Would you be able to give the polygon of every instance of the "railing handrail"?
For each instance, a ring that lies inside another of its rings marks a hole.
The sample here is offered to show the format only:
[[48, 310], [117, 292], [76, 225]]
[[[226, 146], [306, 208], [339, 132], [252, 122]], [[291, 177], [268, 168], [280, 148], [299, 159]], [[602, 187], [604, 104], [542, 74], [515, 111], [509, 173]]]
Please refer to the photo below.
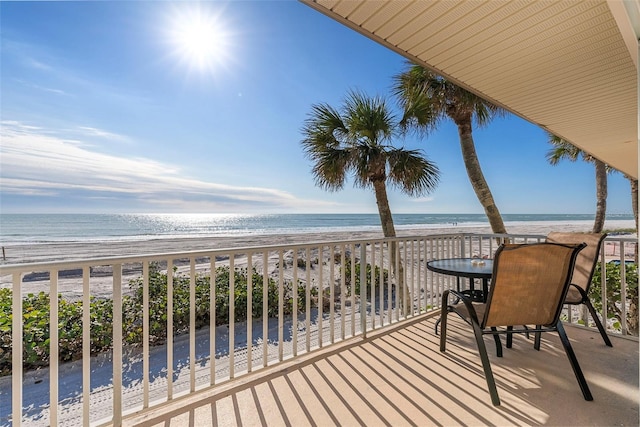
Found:
[[304, 243], [297, 243], [255, 246], [251, 246], [220, 248], [190, 251], [182, 251], [149, 253], [138, 255], [132, 255], [104, 257], [98, 257], [38, 262], [19, 263], [0, 265], [0, 274], [8, 274], [28, 268], [43, 269], [54, 269], [69, 264], [79, 267], [91, 266], [95, 265], [151, 261], [159, 259], [175, 259], [191, 257], [206, 257], [220, 255], [227, 255], [231, 253], [242, 254], [248, 252], [277, 251], [294, 247], [300, 248], [324, 246], [337, 246], [345, 244], [366, 244], [372, 242], [393, 242], [426, 238], [460, 237], [462, 234], [448, 234], [420, 235], [339, 240], [333, 240]]
[[303, 243], [278, 244], [272, 245], [232, 247], [187, 251], [160, 252], [120, 256], [94, 257], [49, 261], [43, 261], [7, 264], [0, 265], [0, 275], [9, 274], [29, 268], [35, 271], [42, 269], [61, 269], [68, 264], [73, 264], [76, 268], [106, 264], [127, 263], [150, 261], [161, 259], [175, 259], [191, 257], [207, 257], [219, 255], [227, 255], [231, 253], [242, 254], [249, 252], [276, 251], [296, 247], [300, 248], [349, 244], [366, 244], [370, 242], [395, 242], [428, 238], [453, 238], [476, 237], [480, 236], [491, 238], [544, 238], [545, 235], [477, 233], [447, 233], [439, 234], [413, 235], [390, 237], [332, 240]]

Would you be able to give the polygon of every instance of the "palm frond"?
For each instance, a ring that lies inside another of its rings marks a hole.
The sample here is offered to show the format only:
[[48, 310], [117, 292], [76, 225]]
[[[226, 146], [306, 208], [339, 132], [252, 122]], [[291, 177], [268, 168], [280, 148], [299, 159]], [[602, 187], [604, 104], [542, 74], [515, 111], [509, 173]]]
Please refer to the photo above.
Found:
[[337, 191], [343, 188], [345, 182], [351, 155], [350, 150], [344, 149], [327, 148], [323, 151], [318, 153], [314, 159], [315, 163], [312, 169], [312, 173], [317, 186], [329, 191]]
[[481, 127], [485, 125], [495, 117], [505, 115], [506, 110], [490, 102], [421, 66], [409, 63], [406, 70], [395, 76], [392, 91], [404, 113], [401, 123], [405, 132], [410, 129], [417, 130], [423, 133], [436, 128], [440, 120], [447, 116], [454, 118], [466, 115], [473, 118], [476, 124]]
[[569, 142], [555, 135], [548, 133], [548, 142], [553, 146], [546, 154], [546, 158], [551, 165], [557, 165], [562, 160], [568, 160], [574, 163], [583, 154], [582, 150], [573, 145]]
[[436, 188], [440, 178], [440, 171], [436, 164], [425, 157], [420, 150], [393, 149], [388, 152], [389, 175], [388, 177], [391, 184], [411, 196], [418, 196], [427, 194], [431, 192]]
[[345, 123], [348, 129], [349, 139], [353, 142], [357, 141], [367, 143], [373, 145], [379, 144], [392, 138], [393, 136], [396, 120], [388, 108], [384, 99], [378, 96], [374, 97], [368, 97], [360, 91], [352, 90], [349, 94], [345, 101], [343, 113]]

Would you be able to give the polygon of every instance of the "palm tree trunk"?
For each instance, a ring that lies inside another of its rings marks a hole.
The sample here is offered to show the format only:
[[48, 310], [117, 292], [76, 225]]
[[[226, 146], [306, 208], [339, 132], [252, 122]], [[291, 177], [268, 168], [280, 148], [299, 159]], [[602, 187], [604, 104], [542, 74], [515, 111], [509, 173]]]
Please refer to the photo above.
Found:
[[374, 188], [376, 200], [382, 227], [383, 233], [385, 237], [396, 237], [396, 234], [394, 226], [393, 219], [389, 205], [387, 194], [385, 180], [376, 180], [372, 182]]
[[[384, 236], [387, 237], [396, 237], [396, 234], [392, 216], [388, 201], [385, 180], [374, 180], [372, 182], [374, 189], [380, 218]], [[409, 304], [408, 300], [409, 296], [409, 291], [404, 279], [404, 271], [402, 262], [398, 254], [398, 242], [392, 241], [390, 247], [390, 270], [395, 277], [399, 294], [399, 302], [402, 313], [406, 315], [408, 310]]]
[[482, 172], [477, 156], [472, 135], [472, 126], [471, 115], [469, 114], [464, 117], [455, 120], [458, 129], [463, 158], [469, 179], [479, 201], [483, 207], [492, 229], [493, 233], [506, 234], [506, 230], [500, 213], [496, 205], [491, 192]]
[[634, 216], [635, 221], [636, 235], [638, 232], [638, 180], [631, 177], [627, 176], [630, 182], [631, 192], [632, 208]]
[[605, 163], [597, 159], [594, 159], [596, 178], [596, 198], [597, 202], [593, 233], [601, 233], [603, 229], [606, 215], [607, 190], [607, 172]]

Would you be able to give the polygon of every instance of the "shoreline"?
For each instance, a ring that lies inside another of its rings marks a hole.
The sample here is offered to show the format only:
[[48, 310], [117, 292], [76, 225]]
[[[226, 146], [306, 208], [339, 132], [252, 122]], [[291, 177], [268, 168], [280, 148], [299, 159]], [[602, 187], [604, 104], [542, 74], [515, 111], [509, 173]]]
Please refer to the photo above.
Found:
[[[71, 241], [3, 244], [5, 259], [0, 259], [0, 265], [79, 260], [90, 258], [101, 258], [132, 255], [155, 254], [218, 249], [232, 249], [244, 247], [303, 244], [335, 241], [383, 239], [382, 231], [350, 231], [288, 233], [284, 234], [270, 234], [218, 235], [203, 237], [151, 237], [147, 239], [134, 239]], [[505, 223], [508, 233], [522, 235], [545, 235], [552, 231], [587, 232], [591, 230], [593, 221], [519, 221]], [[486, 225], [428, 226], [404, 226], [396, 227], [398, 237], [467, 233], [488, 234], [492, 232], [488, 222]], [[636, 228], [633, 220], [607, 220], [604, 228], [608, 230]]]
[[[12, 247], [7, 252], [7, 261], [0, 261], [0, 265], [57, 262], [80, 262], [86, 260], [133, 255], [156, 255], [196, 251], [219, 250], [273, 246], [287, 246], [344, 241], [375, 240], [384, 238], [381, 231], [337, 231], [328, 233], [310, 233], [228, 236], [138, 240], [134, 241], [74, 242], [32, 244]], [[565, 222], [539, 221], [538, 222], [506, 223], [509, 234], [533, 236], [543, 236], [552, 231], [577, 232], [588, 232], [592, 229], [593, 221], [569, 221]], [[397, 230], [398, 237], [417, 237], [465, 233], [474, 234], [491, 234], [490, 225], [483, 226], [459, 226], [428, 228], [404, 228]], [[82, 299], [82, 271], [71, 270], [60, 276], [58, 282], [58, 292], [71, 300]], [[22, 278], [21, 291], [23, 296], [31, 293], [48, 292], [50, 288], [48, 273], [36, 271], [35, 265], [33, 270]], [[99, 297], [109, 297], [113, 291], [113, 279], [110, 269], [103, 271], [98, 267], [91, 275], [91, 295]], [[125, 294], [130, 292], [130, 280], [141, 275], [139, 268], [123, 270], [122, 289]], [[633, 228], [635, 221], [621, 220], [606, 221], [605, 229], [610, 230]], [[0, 288], [10, 288], [12, 284], [12, 275], [0, 275]], [[615, 258], [616, 244], [610, 243], [605, 248], [605, 254], [611, 259]], [[236, 268], [247, 267], [247, 255], [235, 259]], [[195, 265], [198, 273], [207, 273], [208, 263]], [[271, 260], [271, 269], [276, 269], [276, 260]], [[182, 271], [189, 266], [175, 265]], [[286, 275], [290, 275], [293, 270], [286, 269]], [[219, 265], [225, 264], [229, 261], [221, 260]], [[631, 255], [631, 247], [626, 253]], [[636, 237], [631, 233], [628, 237]]]

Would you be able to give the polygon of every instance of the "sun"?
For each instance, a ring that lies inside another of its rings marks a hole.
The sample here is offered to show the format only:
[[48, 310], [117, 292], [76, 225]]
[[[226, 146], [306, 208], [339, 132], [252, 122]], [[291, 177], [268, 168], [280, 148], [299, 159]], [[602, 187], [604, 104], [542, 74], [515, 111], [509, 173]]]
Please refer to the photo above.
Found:
[[212, 72], [224, 65], [229, 58], [230, 42], [230, 34], [224, 24], [221, 14], [198, 7], [174, 13], [169, 28], [169, 40], [172, 47], [172, 55], [176, 57], [190, 69], [194, 69], [203, 72]]

